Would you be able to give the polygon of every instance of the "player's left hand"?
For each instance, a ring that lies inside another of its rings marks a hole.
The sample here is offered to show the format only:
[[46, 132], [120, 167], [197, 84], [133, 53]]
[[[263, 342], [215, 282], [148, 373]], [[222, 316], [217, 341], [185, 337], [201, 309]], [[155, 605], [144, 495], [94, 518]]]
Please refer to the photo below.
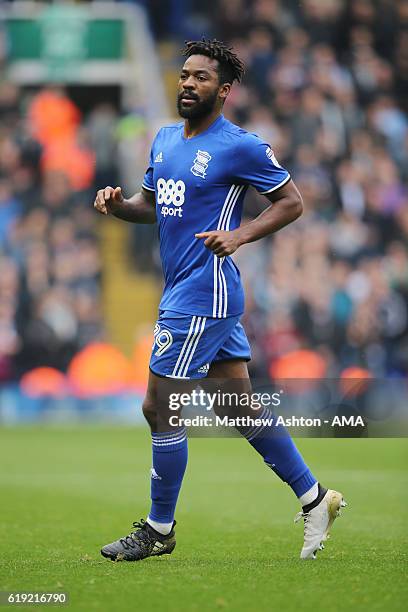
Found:
[[230, 231], [215, 230], [213, 231], [204, 232], [195, 234], [195, 237], [199, 239], [205, 239], [204, 244], [206, 247], [213, 251], [216, 256], [223, 257], [231, 255], [237, 250], [240, 245], [237, 234], [234, 230]]

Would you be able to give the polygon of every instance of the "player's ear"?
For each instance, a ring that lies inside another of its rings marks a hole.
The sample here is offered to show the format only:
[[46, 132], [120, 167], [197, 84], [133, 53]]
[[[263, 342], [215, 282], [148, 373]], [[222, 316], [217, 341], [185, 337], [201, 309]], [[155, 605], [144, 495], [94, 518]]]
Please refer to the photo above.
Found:
[[221, 85], [219, 91], [219, 97], [222, 99], [223, 103], [229, 94], [231, 89], [231, 84], [229, 83], [225, 83]]

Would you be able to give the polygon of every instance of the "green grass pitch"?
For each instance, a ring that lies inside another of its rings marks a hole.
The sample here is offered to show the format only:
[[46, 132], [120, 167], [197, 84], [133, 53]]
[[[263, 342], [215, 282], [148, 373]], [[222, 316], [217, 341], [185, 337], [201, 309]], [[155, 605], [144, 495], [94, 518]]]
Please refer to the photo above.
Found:
[[298, 559], [302, 540], [302, 527], [292, 523], [299, 506], [290, 489], [279, 481], [246, 442], [238, 439], [190, 439], [190, 458], [177, 512], [177, 546], [174, 554], [133, 564], [107, 562], [99, 555], [100, 546], [129, 532], [132, 521], [145, 516], [148, 509], [150, 452], [148, 429], [87, 427], [78, 428], [38, 428], [0, 429], [1, 468], [0, 591], [66, 591], [70, 598], [68, 610], [208, 611], [339, 610], [406, 610], [407, 594], [407, 440], [303, 439], [297, 443], [315, 473], [325, 485], [341, 489], [349, 505], [334, 526], [331, 539], [316, 561], [303, 562]]

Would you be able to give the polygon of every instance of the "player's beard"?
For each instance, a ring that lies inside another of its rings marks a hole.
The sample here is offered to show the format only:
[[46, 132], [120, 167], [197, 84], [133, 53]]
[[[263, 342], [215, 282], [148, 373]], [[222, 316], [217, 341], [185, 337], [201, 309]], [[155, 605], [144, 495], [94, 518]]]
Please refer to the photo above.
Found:
[[209, 95], [205, 98], [200, 98], [197, 96], [193, 96], [197, 101], [190, 107], [183, 107], [180, 100], [187, 94], [184, 92], [178, 94], [177, 101], [177, 105], [178, 113], [182, 118], [196, 120], [201, 119], [212, 113], [218, 97], [218, 90], [215, 90], [214, 93]]

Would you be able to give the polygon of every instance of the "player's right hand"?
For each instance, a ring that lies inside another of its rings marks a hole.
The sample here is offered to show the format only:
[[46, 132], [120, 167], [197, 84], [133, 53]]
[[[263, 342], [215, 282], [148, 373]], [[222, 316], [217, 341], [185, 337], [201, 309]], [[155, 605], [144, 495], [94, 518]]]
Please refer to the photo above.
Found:
[[108, 186], [103, 189], [97, 191], [97, 194], [94, 203], [94, 208], [102, 214], [106, 215], [114, 213], [118, 206], [119, 206], [123, 203], [124, 199], [121, 188], [120, 186], [115, 188]]

